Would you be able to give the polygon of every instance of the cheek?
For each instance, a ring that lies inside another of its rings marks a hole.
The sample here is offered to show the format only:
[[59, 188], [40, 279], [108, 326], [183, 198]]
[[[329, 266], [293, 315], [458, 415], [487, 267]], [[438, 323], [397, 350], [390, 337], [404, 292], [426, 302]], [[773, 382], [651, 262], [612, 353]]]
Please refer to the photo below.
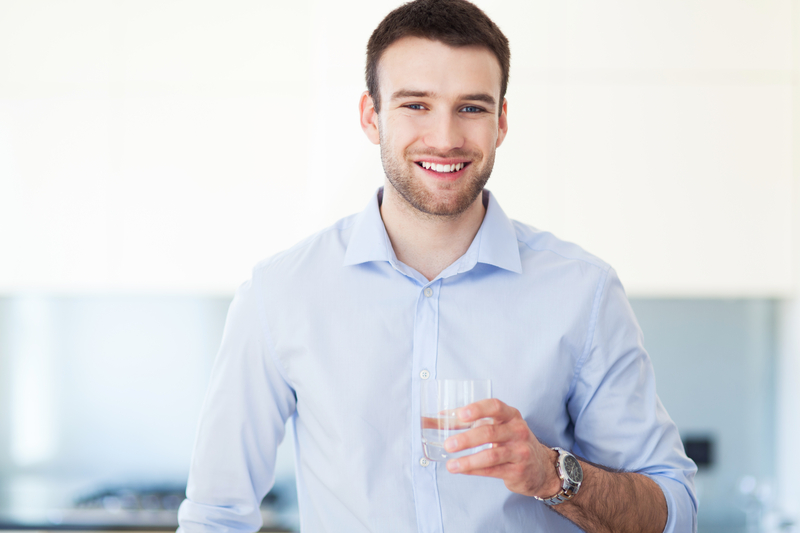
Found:
[[462, 123], [463, 132], [469, 139], [472, 143], [483, 148], [493, 146], [497, 139], [499, 128], [496, 120], [474, 120], [476, 121]]
[[386, 126], [381, 133], [381, 139], [382, 143], [386, 143], [387, 148], [393, 151], [401, 153], [413, 148], [415, 144], [420, 138], [417, 129], [406, 121], [400, 120], [396, 120]]
[[413, 117], [400, 115], [393, 119], [388, 125], [391, 129], [392, 134], [392, 138], [399, 140], [406, 140], [413, 139], [419, 136], [421, 132], [424, 128], [422, 122], [419, 117]]
[[497, 131], [492, 131], [482, 130], [480, 134], [473, 137], [475, 143], [475, 147], [485, 154], [486, 154], [492, 151], [496, 148], [497, 140]]

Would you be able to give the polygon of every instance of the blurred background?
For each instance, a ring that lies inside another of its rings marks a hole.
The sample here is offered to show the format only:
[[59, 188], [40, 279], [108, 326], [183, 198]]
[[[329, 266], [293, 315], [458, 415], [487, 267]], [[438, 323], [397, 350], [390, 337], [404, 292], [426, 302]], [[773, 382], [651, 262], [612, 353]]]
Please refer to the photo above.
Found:
[[[357, 115], [367, 38], [397, 0], [308, 1], [0, 0], [0, 529], [172, 529], [185, 486], [196, 424], [230, 299], [255, 263], [365, 205], [383, 179], [378, 150], [363, 137]], [[660, 397], [680, 429], [689, 454], [697, 460], [700, 533], [800, 531], [800, 414], [800, 308], [796, 295], [800, 266], [800, 140], [800, 0], [608, 0], [604, 2], [547, 0], [477, 0], [510, 39], [509, 132], [488, 185], [509, 215], [577, 243], [615, 266], [630, 296], [655, 367]], [[261, 506], [267, 528], [297, 529], [291, 446], [281, 446], [277, 485]]]

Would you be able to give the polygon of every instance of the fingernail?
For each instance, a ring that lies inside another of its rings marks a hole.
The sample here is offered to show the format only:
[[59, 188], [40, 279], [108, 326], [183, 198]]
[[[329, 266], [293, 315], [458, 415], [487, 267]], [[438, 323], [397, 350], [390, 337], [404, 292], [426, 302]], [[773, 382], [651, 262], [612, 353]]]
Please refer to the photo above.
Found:
[[463, 408], [459, 413], [459, 417], [463, 420], [468, 420], [471, 416], [471, 410], [467, 408]]
[[457, 447], [458, 441], [457, 443], [457, 438], [453, 437], [451, 437], [445, 441], [444, 446], [447, 451], [451, 451], [455, 448]]
[[460, 464], [458, 460], [452, 460], [447, 463], [447, 467], [450, 472], [457, 472], [461, 470]]

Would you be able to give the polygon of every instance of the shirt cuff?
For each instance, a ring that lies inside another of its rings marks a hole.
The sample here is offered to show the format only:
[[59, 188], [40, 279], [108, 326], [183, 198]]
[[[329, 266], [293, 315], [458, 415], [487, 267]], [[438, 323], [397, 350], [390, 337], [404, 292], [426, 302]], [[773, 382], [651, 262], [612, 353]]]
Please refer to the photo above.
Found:
[[665, 497], [668, 510], [668, 516], [666, 525], [664, 529], [664, 533], [674, 533], [697, 532], [697, 511], [696, 504], [693, 498], [686, 489], [685, 485], [680, 482], [670, 478], [662, 476], [642, 473], [659, 485]]

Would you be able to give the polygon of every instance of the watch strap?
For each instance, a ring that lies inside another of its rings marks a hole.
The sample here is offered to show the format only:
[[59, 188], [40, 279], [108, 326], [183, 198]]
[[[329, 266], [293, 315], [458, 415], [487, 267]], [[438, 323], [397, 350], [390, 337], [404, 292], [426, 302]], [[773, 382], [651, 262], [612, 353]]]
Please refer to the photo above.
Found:
[[541, 498], [534, 496], [537, 500], [544, 502], [547, 506], [553, 506], [569, 500], [576, 495], [580, 487], [580, 482], [576, 483], [571, 481], [563, 470], [561, 464], [561, 458], [565, 455], [569, 455], [573, 457], [571, 453], [559, 447], [551, 448], [558, 452], [559, 456], [555, 464], [557, 474], [562, 481], [562, 489], [555, 495], [549, 498]]

